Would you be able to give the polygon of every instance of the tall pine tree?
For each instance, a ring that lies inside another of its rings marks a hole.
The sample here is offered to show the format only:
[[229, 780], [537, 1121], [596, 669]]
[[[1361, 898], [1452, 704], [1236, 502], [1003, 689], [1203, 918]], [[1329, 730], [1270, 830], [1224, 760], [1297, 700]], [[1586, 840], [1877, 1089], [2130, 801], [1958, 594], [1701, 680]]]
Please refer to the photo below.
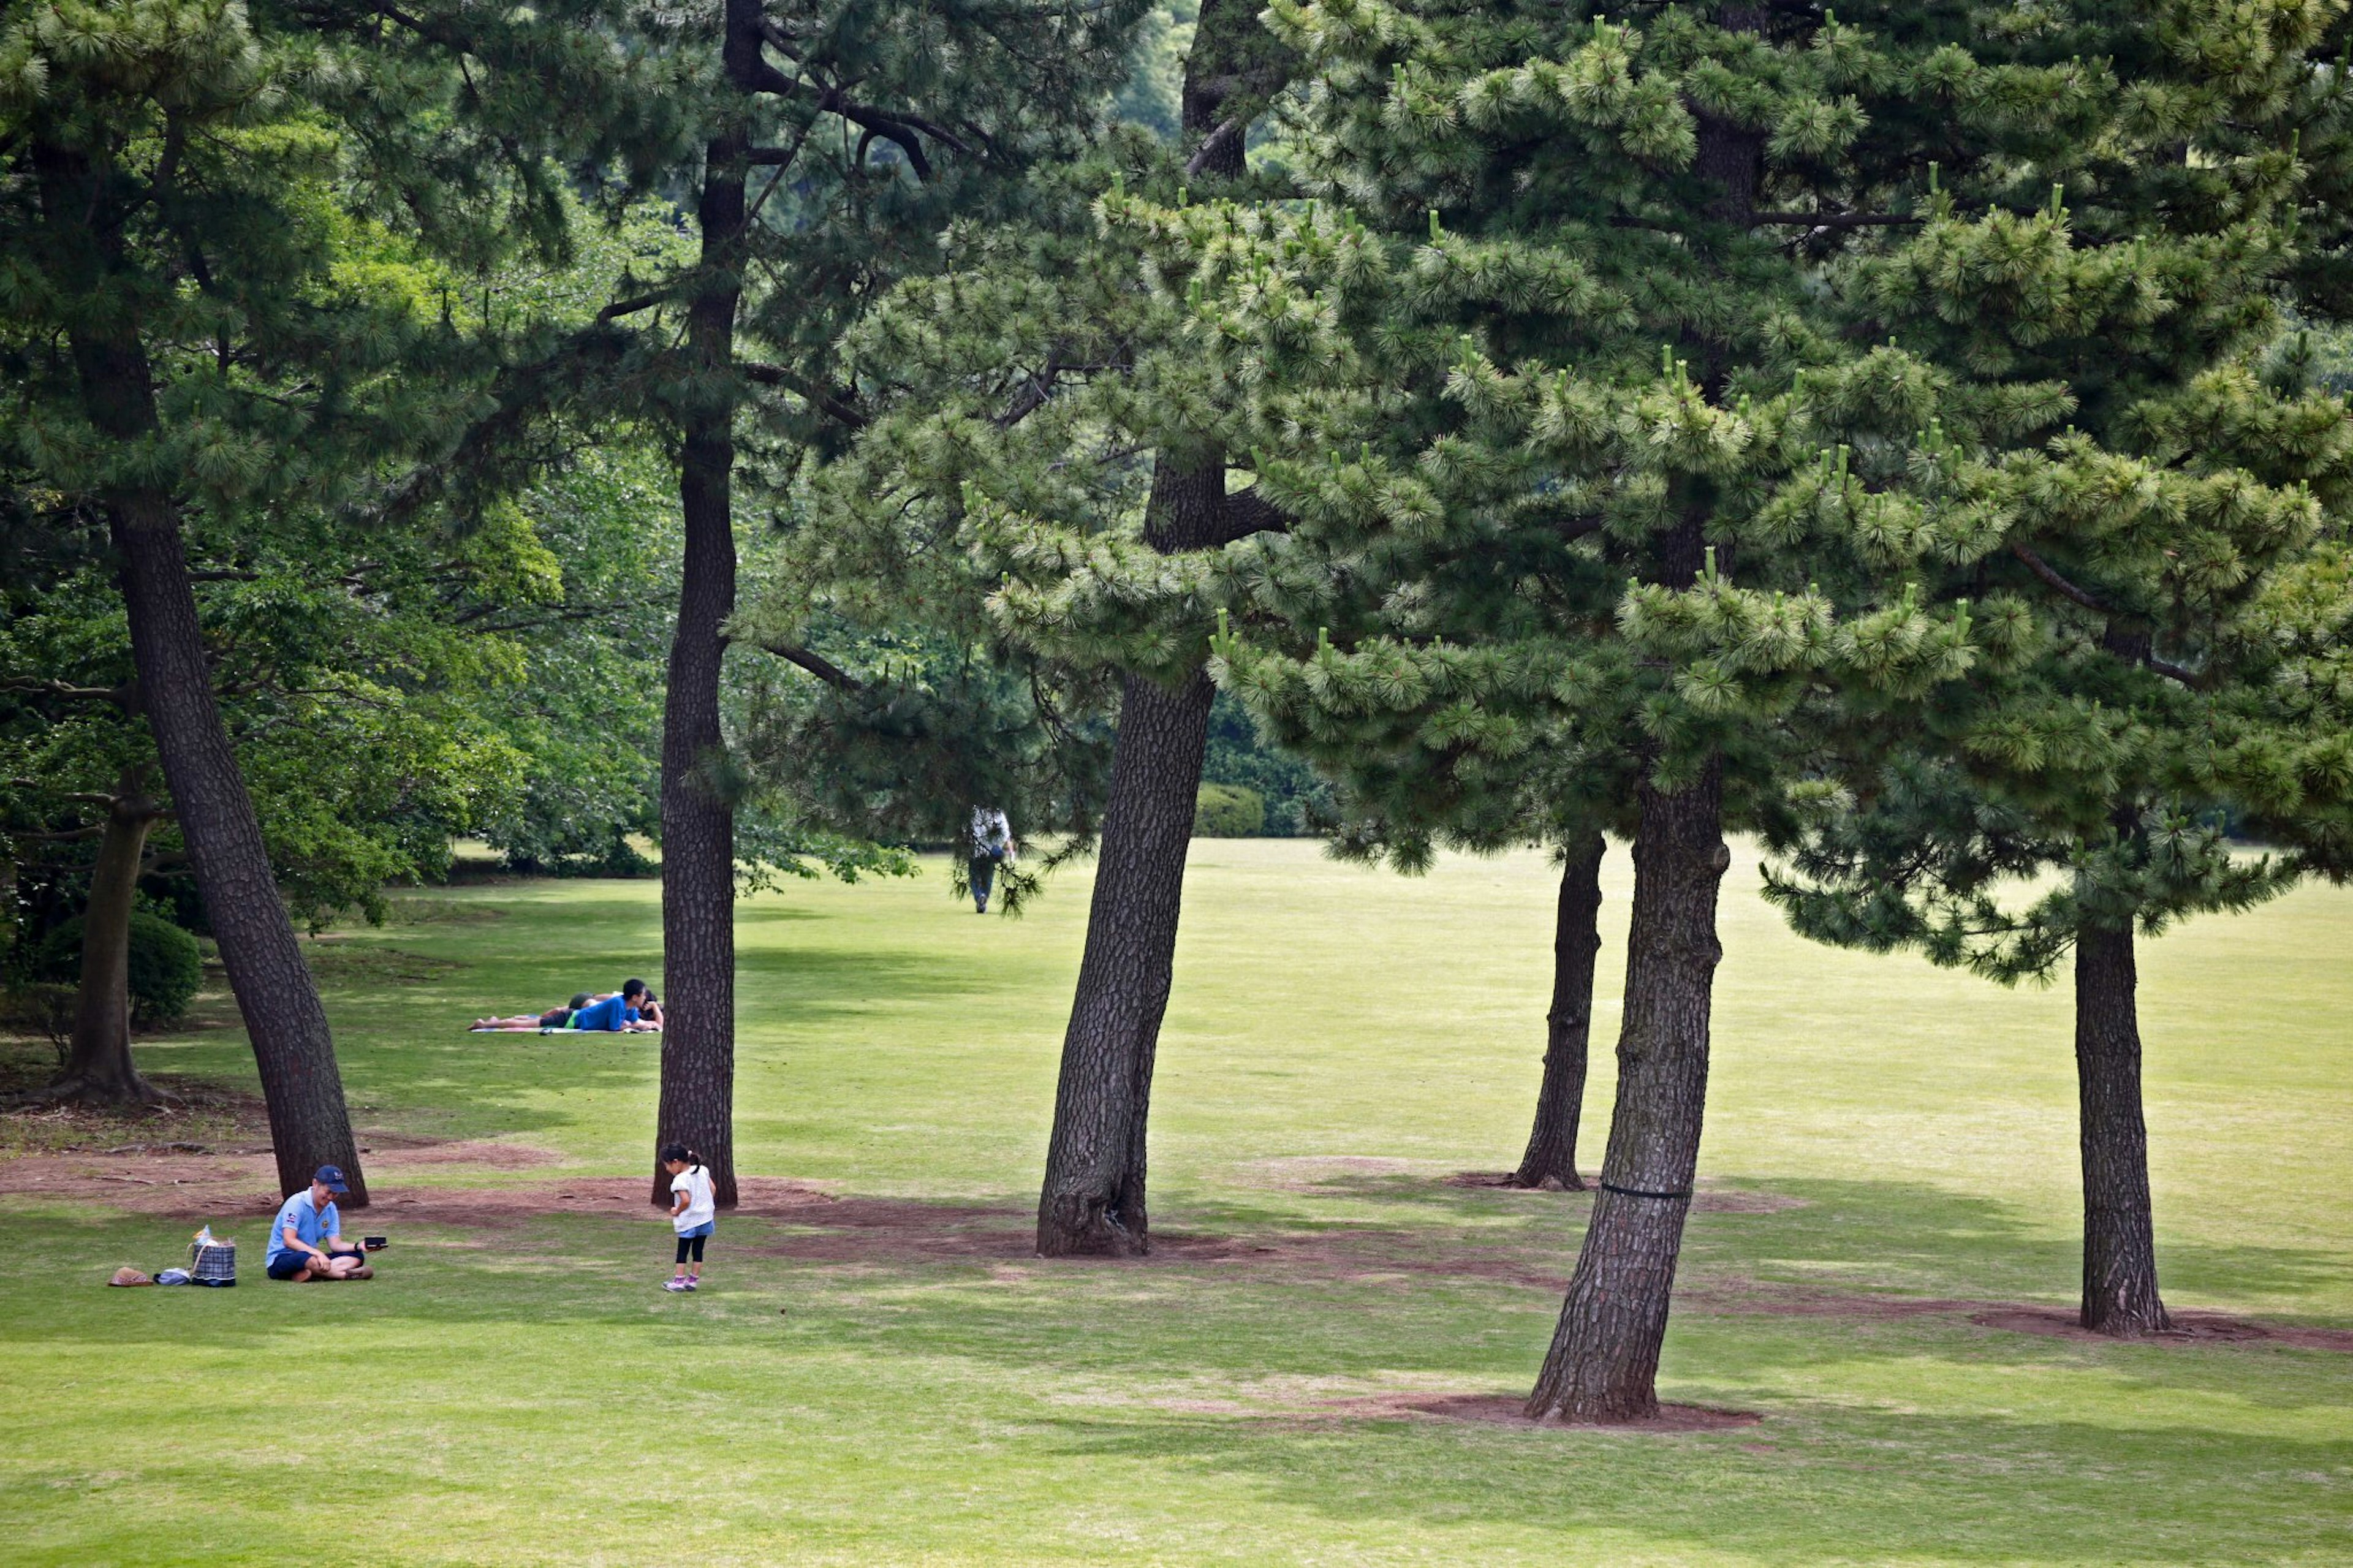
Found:
[[480, 355], [427, 303], [376, 268], [387, 245], [475, 265], [494, 258], [518, 238], [560, 249], [559, 195], [540, 158], [546, 131], [594, 99], [608, 51], [567, 5], [458, 21], [431, 5], [396, 17], [370, 5], [263, 7], [196, 0], [130, 7], [60, 1], [12, 8], [0, 39], [0, 280], [12, 466], [73, 503], [49, 514], [106, 530], [125, 605], [138, 696], [259, 1064], [281, 1183], [290, 1191], [324, 1162], [345, 1168], [356, 1205], [366, 1201], [325, 1015], [294, 941], [255, 811], [219, 714], [183, 531], [195, 510], [226, 522], [340, 505], [372, 469], [427, 448], [454, 421]]
[[[2265, 330], [2297, 175], [2288, 105], [2306, 102], [2326, 7], [2282, 7], [2255, 25], [2221, 6], [1858, 9], [1734, 5], [1671, 9], [1621, 23], [1546, 11], [1335, 0], [1272, 13], [1309, 58], [1314, 87], [1303, 124], [1327, 192], [1371, 217], [1295, 211], [1239, 219], [1261, 242], [1238, 262], [1184, 244], [1186, 214], [1139, 212], [1206, 291], [1200, 341], [1266, 395], [1261, 487], [1299, 521], [1220, 652], [1230, 681], [1276, 729], [1319, 747], [1417, 747], [1438, 758], [1504, 757], [1559, 734], [1633, 766], [1636, 877], [1616, 1112], [1595, 1212], [1530, 1413], [1552, 1420], [1627, 1419], [1648, 1414], [1703, 1121], [1717, 890], [1728, 825], [1784, 832], [1809, 801], [1871, 771], [1892, 726], [1966, 679], [2015, 679], [2041, 656], [2040, 628], [2006, 562], [2031, 574], [2036, 513], [2139, 475], [2133, 416]], [[2300, 515], [2292, 492], [2239, 476], [2254, 531]]]

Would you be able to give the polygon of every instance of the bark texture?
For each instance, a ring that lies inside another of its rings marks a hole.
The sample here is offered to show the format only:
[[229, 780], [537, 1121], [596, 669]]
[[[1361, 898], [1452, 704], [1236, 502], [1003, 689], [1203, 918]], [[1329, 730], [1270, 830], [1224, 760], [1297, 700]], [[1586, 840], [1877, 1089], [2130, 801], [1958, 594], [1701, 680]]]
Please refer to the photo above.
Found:
[[[1146, 1129], [1157, 1037], [1173, 982], [1173, 954], [1214, 688], [1205, 670], [1196, 666], [1173, 689], [1138, 674], [1125, 677], [1088, 931], [1060, 1062], [1055, 1113], [1038, 1215], [1036, 1248], [1043, 1256], [1134, 1256], [1147, 1252]], [[1164, 553], [1211, 542], [1224, 518], [1223, 461], [1185, 470], [1163, 460], [1149, 505], [1147, 537]]]
[[1707, 1077], [1713, 974], [1721, 954], [1715, 927], [1718, 891], [1730, 858], [1722, 836], [1721, 763], [1712, 762], [1700, 779], [1675, 795], [1662, 794], [1647, 783], [1641, 786], [1617, 1094], [1599, 1192], [1553, 1341], [1525, 1412], [1535, 1420], [1584, 1423], [1629, 1422], [1656, 1415], [1655, 1377], [1701, 1138]]
[[1597, 923], [1601, 902], [1599, 873], [1606, 847], [1601, 834], [1589, 834], [1566, 846], [1556, 910], [1554, 980], [1543, 1075], [1531, 1135], [1513, 1179], [1519, 1187], [1539, 1187], [1551, 1180], [1566, 1190], [1582, 1190], [1586, 1185], [1577, 1169], [1577, 1146], [1588, 1066], [1592, 999], [1600, 940]]
[[75, 1019], [64, 1070], [44, 1097], [120, 1105], [158, 1103], [164, 1098], [137, 1072], [131, 1051], [129, 1016], [129, 932], [145, 843], [161, 807], [140, 790], [136, 775], [127, 775], [111, 802], [97, 853], [83, 923], [83, 942]]
[[[731, 1131], [734, 1052], [733, 818], [724, 783], [720, 695], [725, 623], [735, 603], [737, 563], [732, 513], [734, 333], [741, 290], [738, 272], [745, 231], [747, 134], [739, 125], [711, 140], [698, 209], [703, 279], [688, 315], [687, 340], [694, 389], [681, 409], [681, 497], [684, 538], [679, 611], [667, 672], [661, 783], [664, 1026], [656, 1149], [674, 1141], [693, 1149], [710, 1173], [718, 1206], [732, 1207], [738, 1202]], [[727, 0], [723, 52], [733, 77], [757, 67], [759, 7], [749, 0]], [[650, 1201], [667, 1207], [670, 1178], [656, 1157]]]
[[[1197, 665], [1168, 686], [1134, 673], [1125, 677], [1088, 933], [1061, 1056], [1052, 1131], [1038, 1213], [1036, 1248], [1043, 1256], [1135, 1256], [1150, 1248], [1145, 1193], [1148, 1108], [1157, 1036], [1173, 981], [1173, 953], [1214, 687]], [[1233, 0], [1205, 4], [1187, 64], [1181, 111], [1194, 179], [1231, 179], [1244, 172], [1242, 115], [1282, 79], [1283, 62], [1250, 7]], [[1244, 534], [1226, 497], [1223, 453], [1159, 457], [1146, 519], [1146, 542], [1164, 553], [1212, 547]]]
[[[268, 1109], [281, 1191], [303, 1187], [322, 1163], [342, 1166], [351, 1190], [343, 1206], [361, 1209], [368, 1201], [326, 1016], [277, 889], [259, 822], [217, 707], [186, 562], [177, 500], [159, 485], [133, 482], [100, 492], [118, 563], [139, 690], [216, 940], [254, 1049]], [[111, 177], [73, 147], [36, 141], [32, 156], [54, 247], [53, 268], [75, 289], [96, 289], [124, 268], [120, 212], [104, 199]], [[100, 435], [128, 448], [153, 441], [160, 430], [152, 366], [135, 321], [118, 312], [96, 316], [69, 336], [84, 411]]]
[[2075, 1045], [2079, 1081], [2079, 1131], [2084, 1208], [2081, 1321], [2085, 1329], [2122, 1337], [2163, 1331], [2171, 1326], [2158, 1292], [2141, 1087], [2141, 1044], [2137, 1023], [2137, 972], [2133, 931], [2089, 928], [2078, 934], [2075, 956]]

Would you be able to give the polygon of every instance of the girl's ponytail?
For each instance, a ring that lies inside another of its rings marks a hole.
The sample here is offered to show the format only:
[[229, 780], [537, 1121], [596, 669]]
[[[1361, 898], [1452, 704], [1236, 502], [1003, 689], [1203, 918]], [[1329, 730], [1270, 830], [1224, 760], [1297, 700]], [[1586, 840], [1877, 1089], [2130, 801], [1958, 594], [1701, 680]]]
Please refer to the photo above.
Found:
[[673, 1142], [665, 1146], [660, 1152], [660, 1159], [664, 1163], [676, 1163], [688, 1164], [699, 1171], [703, 1167], [700, 1159], [687, 1145], [678, 1142]]

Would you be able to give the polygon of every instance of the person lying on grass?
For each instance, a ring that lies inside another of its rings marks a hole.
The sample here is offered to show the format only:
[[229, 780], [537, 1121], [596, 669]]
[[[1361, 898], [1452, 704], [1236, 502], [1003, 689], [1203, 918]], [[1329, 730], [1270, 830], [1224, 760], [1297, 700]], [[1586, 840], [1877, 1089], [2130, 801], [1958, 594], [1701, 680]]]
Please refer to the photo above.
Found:
[[[641, 979], [628, 979], [619, 993], [599, 998], [574, 1013], [568, 1026], [575, 1031], [638, 1032], [659, 1030], [659, 1010], [649, 989]], [[651, 1004], [656, 1009], [653, 1018], [648, 1018], [643, 1009]]]
[[542, 1014], [478, 1018], [470, 1027], [475, 1032], [520, 1032], [567, 1027], [574, 1015], [598, 998], [588, 993], [575, 994], [568, 1005], [560, 1005]]
[[362, 1279], [374, 1277], [362, 1248], [340, 1236], [340, 1216], [332, 1197], [349, 1191], [340, 1168], [331, 1164], [319, 1167], [309, 1187], [288, 1197], [276, 1215], [266, 1259], [266, 1271], [269, 1279], [292, 1281]]
[[482, 1017], [470, 1026], [470, 1032], [539, 1032], [569, 1028], [609, 1032], [659, 1032], [662, 1024], [658, 1000], [641, 980], [628, 980], [621, 992], [602, 994], [577, 993], [567, 1005], [554, 1008], [543, 1014]]

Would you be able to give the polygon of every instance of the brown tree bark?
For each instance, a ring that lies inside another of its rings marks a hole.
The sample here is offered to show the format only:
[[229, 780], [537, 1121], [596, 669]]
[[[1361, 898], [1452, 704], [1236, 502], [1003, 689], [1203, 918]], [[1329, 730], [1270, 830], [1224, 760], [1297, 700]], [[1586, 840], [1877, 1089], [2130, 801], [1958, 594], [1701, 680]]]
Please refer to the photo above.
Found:
[[145, 843], [161, 805], [141, 790], [136, 773], [126, 773], [109, 804], [83, 919], [83, 942], [75, 1019], [63, 1070], [43, 1097], [114, 1105], [157, 1104], [165, 1098], [138, 1073], [131, 1052], [128, 983], [130, 929]]
[[[727, 620], [735, 604], [737, 562], [731, 511], [735, 398], [733, 367], [746, 217], [747, 131], [740, 121], [709, 142], [700, 203], [702, 282], [688, 312], [687, 342], [693, 386], [681, 409], [681, 499], [684, 537], [679, 612], [668, 666], [661, 784], [664, 1025], [656, 1148], [675, 1141], [692, 1148], [711, 1173], [717, 1205], [730, 1208], [738, 1202], [731, 1129], [734, 1050], [733, 816], [724, 780], [720, 692]], [[726, 0], [723, 52], [731, 78], [743, 87], [757, 68], [759, 8], [754, 0]], [[670, 1178], [656, 1158], [651, 1202], [667, 1207]]]
[[1542, 1081], [1530, 1137], [1514, 1177], [1514, 1184], [1534, 1189], [1552, 1181], [1564, 1190], [1584, 1190], [1585, 1184], [1577, 1168], [1577, 1145], [1588, 1065], [1592, 1001], [1600, 939], [1597, 924], [1602, 900], [1599, 877], [1606, 847], [1601, 834], [1587, 834], [1566, 846], [1556, 908], [1554, 978]]
[[2075, 955], [2075, 1044], [2079, 1085], [2079, 1135], [2084, 1192], [2083, 1289], [2080, 1321], [2085, 1329], [2121, 1337], [2164, 1331], [2172, 1326], [2158, 1292], [2141, 1084], [2141, 1044], [2137, 1023], [2137, 969], [2132, 930], [2092, 927], [2078, 933]]
[[[321, 1163], [340, 1165], [351, 1188], [343, 1206], [362, 1209], [368, 1200], [325, 1014], [276, 887], [258, 820], [217, 707], [186, 563], [177, 502], [161, 487], [133, 482], [100, 493], [118, 563], [140, 693], [216, 940], [252, 1043], [267, 1105], [281, 1191], [302, 1188]], [[100, 289], [121, 268], [122, 237], [106, 224], [105, 177], [78, 150], [37, 142], [33, 153], [45, 217], [56, 245], [55, 269], [79, 289]], [[160, 430], [151, 365], [133, 322], [116, 313], [69, 336], [84, 411], [100, 435], [129, 447], [153, 440]]]
[[[1036, 1248], [1043, 1256], [1134, 1256], [1148, 1251], [1145, 1132], [1157, 1037], [1173, 982], [1173, 954], [1214, 688], [1205, 670], [1196, 666], [1173, 690], [1138, 674], [1125, 676], [1085, 947], [1061, 1056], [1054, 1119], [1038, 1215]], [[1221, 523], [1225, 495], [1223, 461], [1187, 470], [1163, 459], [1148, 507], [1147, 539], [1164, 553], [1212, 542]]]
[[1617, 1095], [1599, 1194], [1558, 1323], [1525, 1413], [1538, 1421], [1588, 1423], [1636, 1421], [1657, 1413], [1655, 1377], [1701, 1139], [1707, 1078], [1713, 974], [1720, 956], [1715, 922], [1720, 881], [1730, 859], [1722, 834], [1722, 764], [1718, 759], [1692, 784], [1672, 795], [1641, 785]]
[[[1125, 677], [1086, 942], [1061, 1055], [1054, 1119], [1038, 1215], [1036, 1249], [1043, 1256], [1134, 1256], [1150, 1249], [1145, 1193], [1148, 1110], [1158, 1033], [1173, 982], [1173, 955], [1213, 687], [1198, 665], [1168, 686], [1133, 673]], [[1195, 180], [1233, 179], [1244, 172], [1243, 115], [1282, 83], [1284, 63], [1242, 0], [1207, 0], [1187, 62], [1181, 115], [1187, 142], [1197, 149], [1187, 169]], [[1146, 521], [1146, 541], [1163, 554], [1210, 547], [1243, 535], [1226, 497], [1224, 454], [1211, 451], [1181, 458], [1166, 452], [1157, 459]]]

